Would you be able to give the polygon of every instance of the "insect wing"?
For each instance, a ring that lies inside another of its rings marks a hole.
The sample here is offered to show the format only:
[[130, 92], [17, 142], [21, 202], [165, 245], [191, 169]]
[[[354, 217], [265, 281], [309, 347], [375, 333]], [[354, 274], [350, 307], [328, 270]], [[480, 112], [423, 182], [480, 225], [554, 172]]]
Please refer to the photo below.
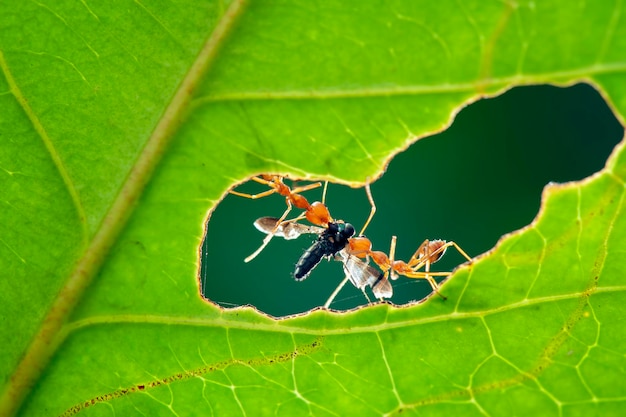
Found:
[[381, 278], [382, 273], [357, 257], [348, 254], [344, 251], [342, 251], [338, 254], [338, 258], [342, 261], [345, 274], [356, 288], [362, 289], [367, 285], [372, 286]]
[[309, 226], [295, 222], [287, 221], [283, 222], [277, 226], [278, 218], [272, 217], [261, 217], [254, 222], [254, 226], [260, 231], [266, 234], [272, 234], [276, 236], [282, 237], [287, 240], [295, 239], [304, 234], [320, 234], [325, 230], [322, 228], [314, 226]]
[[393, 295], [393, 290], [391, 284], [387, 278], [382, 277], [379, 281], [372, 286], [372, 291], [376, 298], [391, 298]]

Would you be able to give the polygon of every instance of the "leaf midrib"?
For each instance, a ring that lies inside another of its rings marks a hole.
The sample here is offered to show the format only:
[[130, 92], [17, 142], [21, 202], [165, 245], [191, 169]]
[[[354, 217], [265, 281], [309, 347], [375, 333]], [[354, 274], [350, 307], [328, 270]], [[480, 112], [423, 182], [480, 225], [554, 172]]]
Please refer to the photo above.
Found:
[[[166, 109], [129, 174], [91, 242], [84, 252], [56, 298], [25, 353], [6, 386], [0, 398], [0, 416], [9, 416], [15, 413], [56, 350], [67, 335], [63, 328], [68, 317], [76, 306], [85, 290], [104, 262], [107, 255], [133, 213], [137, 202], [189, 107], [189, 103], [200, 82], [204, 80], [216, 58], [218, 52], [245, 9], [247, 0], [234, 0], [219, 20]], [[74, 189], [69, 175], [63, 176], [62, 165], [56, 164], [70, 192]], [[83, 209], [75, 190], [74, 203], [80, 214]], [[0, 55], [0, 69], [7, 75], [7, 70], [3, 55]], [[16, 90], [12, 88], [14, 95]]]

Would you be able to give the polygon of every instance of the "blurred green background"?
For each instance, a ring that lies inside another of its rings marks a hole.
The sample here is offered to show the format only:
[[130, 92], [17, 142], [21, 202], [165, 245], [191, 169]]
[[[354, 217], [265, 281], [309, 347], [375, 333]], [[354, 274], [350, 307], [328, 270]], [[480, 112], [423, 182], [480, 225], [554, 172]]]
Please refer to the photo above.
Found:
[[[476, 256], [492, 248], [501, 236], [528, 225], [538, 213], [542, 189], [547, 183], [579, 180], [601, 169], [615, 145], [623, 138], [624, 130], [596, 90], [584, 83], [570, 87], [534, 86], [515, 88], [496, 98], [481, 100], [461, 110], [451, 127], [444, 132], [418, 141], [391, 161], [384, 176], [371, 186], [378, 211], [366, 232], [376, 250], [388, 251], [392, 234], [398, 236], [396, 259], [408, 260], [424, 239], [454, 240], [471, 256]], [[280, 216], [286, 208], [284, 198], [276, 195], [254, 201], [229, 194], [211, 216], [201, 258], [201, 279], [204, 297], [225, 307], [250, 304], [273, 316], [282, 316], [305, 311], [323, 304], [344, 276], [340, 262], [323, 261], [304, 282], [296, 282], [291, 275], [296, 261], [316, 237], [308, 234], [290, 242], [275, 237], [263, 252], [249, 264], [242, 261], [261, 244], [264, 236], [253, 227], [254, 220], [263, 216]], [[358, 233], [369, 213], [370, 207], [364, 190], [329, 184], [326, 202], [334, 218], [353, 223]], [[394, 292], [393, 303], [402, 304], [425, 297], [432, 290], [425, 280], [402, 278], [393, 282]], [[331, 307], [340, 311], [368, 303], [362, 293], [348, 283], [338, 295]], [[438, 271], [449, 271], [465, 260], [452, 249], [432, 269]], [[236, 189], [243, 192], [258, 193], [268, 189], [257, 183], [247, 183]], [[310, 202], [321, 200], [321, 188], [304, 193]], [[293, 209], [291, 218], [300, 212]]]

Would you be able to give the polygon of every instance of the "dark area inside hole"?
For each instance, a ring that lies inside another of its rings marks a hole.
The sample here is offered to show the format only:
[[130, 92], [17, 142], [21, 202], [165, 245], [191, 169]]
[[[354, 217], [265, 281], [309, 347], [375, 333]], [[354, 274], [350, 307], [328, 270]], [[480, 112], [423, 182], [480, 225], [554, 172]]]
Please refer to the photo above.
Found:
[[[388, 252], [392, 234], [398, 236], [397, 259], [408, 260], [424, 238], [454, 240], [472, 257], [491, 249], [501, 236], [529, 224], [538, 213], [542, 188], [549, 182], [564, 182], [582, 179], [603, 168], [607, 158], [625, 132], [599, 94], [590, 85], [580, 84], [567, 88], [540, 86], [514, 88], [498, 98], [482, 100], [462, 110], [450, 128], [443, 133], [420, 140], [392, 161], [385, 175], [371, 186], [378, 210], [366, 233], [376, 249]], [[344, 277], [340, 262], [323, 261], [304, 282], [296, 282], [292, 276], [294, 265], [305, 249], [311, 245], [314, 236], [303, 236], [296, 240], [273, 239], [265, 250], [249, 264], [242, 261], [260, 245], [264, 236], [253, 227], [254, 220], [263, 216], [280, 216], [286, 208], [284, 198], [274, 195], [256, 201], [230, 195], [217, 208], [212, 216], [202, 251], [202, 287], [206, 298], [225, 307], [250, 304], [273, 316], [283, 316], [306, 311], [323, 304]], [[333, 217], [351, 222], [358, 231], [369, 214], [370, 207], [364, 190], [330, 184], [326, 201]], [[431, 291], [426, 280], [401, 279], [393, 282], [394, 292], [393, 303], [400, 304], [421, 299]], [[338, 295], [331, 307], [340, 311], [368, 303], [361, 292], [348, 284]], [[464, 259], [450, 250], [436, 265], [436, 271], [450, 271]], [[237, 189], [242, 192], [257, 193], [268, 189], [257, 183], [247, 183]], [[304, 193], [311, 202], [321, 200], [321, 188]]]

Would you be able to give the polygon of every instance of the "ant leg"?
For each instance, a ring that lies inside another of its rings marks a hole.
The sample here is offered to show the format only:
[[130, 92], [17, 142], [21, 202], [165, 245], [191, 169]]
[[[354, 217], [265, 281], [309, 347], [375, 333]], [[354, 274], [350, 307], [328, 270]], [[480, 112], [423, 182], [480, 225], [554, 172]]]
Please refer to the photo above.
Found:
[[282, 182], [278, 176], [270, 176], [266, 177], [272, 179], [266, 179], [262, 177], [252, 177], [251, 180], [265, 185], [271, 186], [271, 184], [277, 184], [277, 182]]
[[444, 300], [448, 299], [439, 291], [439, 286], [433, 277], [438, 276], [446, 277], [452, 274], [448, 272], [416, 272], [414, 273], [408, 273], [402, 274], [408, 278], [417, 279], [426, 279], [429, 283], [434, 292], [438, 294]]
[[453, 241], [447, 242], [451, 247], [452, 246], [464, 257], [471, 263], [472, 262], [472, 258], [462, 249]]
[[411, 269], [417, 270], [425, 266], [427, 261], [433, 263], [439, 260], [439, 259], [449, 247], [453, 247], [465, 258], [471, 263], [473, 259], [453, 241], [449, 241], [442, 245], [432, 252], [424, 255], [422, 251], [433, 243], [438, 241], [433, 241], [425, 240], [415, 253], [408, 263]]
[[229, 191], [230, 194], [233, 194], [238, 196], [247, 198], [252, 199], [256, 199], [264, 197], [272, 194], [278, 192], [277, 185], [275, 181], [266, 180], [266, 179], [258, 177], [251, 177], [250, 180], [251, 180], [264, 185], [266, 185], [271, 188], [264, 192], [256, 194], [250, 194], [238, 192], [233, 190]]
[[274, 234], [274, 232], [269, 234], [264, 238], [264, 239], [261, 246], [253, 253], [244, 259], [244, 262], [248, 263], [249, 262], [253, 260], [267, 245], [272, 238]]
[[394, 270], [395, 248], [396, 248], [397, 236], [392, 236], [391, 245], [390, 243], [389, 260], [389, 270], [387, 271], [390, 275], [391, 279], [397, 279], [398, 277]]
[[[441, 252], [441, 247], [432, 253], [429, 252], [430, 242], [427, 240], [422, 243], [411, 259], [411, 261], [419, 260], [420, 262], [416, 265], [407, 264], [401, 263], [410, 268], [411, 269], [394, 270], [394, 264], [395, 250], [397, 238], [394, 235], [392, 238], [389, 257], [391, 266], [390, 270], [392, 279], [397, 279], [399, 274], [403, 275], [409, 278], [422, 279], [426, 279], [429, 283], [434, 291], [445, 300], [447, 298], [441, 294], [439, 290], [439, 287], [433, 276], [449, 276], [451, 273], [443, 272], [430, 272], [430, 259], [437, 251]], [[421, 267], [425, 267], [425, 272], [417, 272]], [[418, 256], [426, 251], [422, 258]]]
[[349, 278], [346, 274], [346, 276], [342, 282], [340, 283], [327, 300], [324, 305], [324, 308], [328, 309], [334, 300], [337, 295], [344, 286], [349, 279]]
[[297, 187], [291, 190], [291, 194], [297, 194], [314, 189], [318, 188], [322, 185], [321, 182], [317, 182], [315, 183], [314, 183], [299, 187]]
[[[328, 309], [338, 294], [345, 285], [350, 278], [347, 274], [344, 279], [337, 287], [330, 296], [327, 300], [324, 305], [324, 308]], [[366, 293], [364, 288], [360, 288], [368, 302], [368, 304], [371, 304], [371, 301]]]
[[[294, 223], [305, 218], [306, 218], [306, 212], [304, 212], [292, 219], [287, 220], [283, 220], [282, 224], [283, 223]], [[278, 227], [280, 227], [280, 225], [281, 224], [277, 223]]]
[[[407, 263], [407, 265], [411, 270], [416, 271], [425, 266], [427, 262], [434, 263], [444, 254], [448, 246], [445, 243], [439, 244], [445, 241], [435, 240], [431, 241], [426, 238], [414, 253]], [[439, 245], [432, 253], [430, 251], [432, 246]]]
[[362, 288], [361, 289], [361, 290], [364, 296], [367, 300], [368, 304], [372, 304], [372, 303], [367, 294], [365, 290], [365, 287], [364, 287]]
[[426, 260], [425, 267], [425, 278], [429, 283], [433, 289], [443, 300], [444, 300], [448, 299], [439, 291], [439, 286], [433, 277], [431, 276], [430, 271], [430, 267], [431, 263], [430, 260], [432, 255], [429, 252], [429, 246], [427, 246]]
[[404, 274], [403, 275], [409, 278], [416, 279], [426, 279], [426, 275], [430, 276], [431, 277], [446, 277], [451, 275], [451, 272], [432, 272], [432, 271], [427, 273], [424, 271], [418, 271], [416, 272], [408, 272]]
[[[425, 248], [430, 245], [430, 240], [426, 239], [417, 249], [412, 256], [408, 262], [409, 265], [414, 265], [415, 261], [419, 261], [423, 259], [424, 259], [423, 253]], [[436, 255], [434, 254], [438, 251], [434, 251], [431, 255], [431, 256]]]
[[[432, 276], [434, 275], [438, 275], [440, 274], [430, 273], [430, 259], [434, 256], [436, 256], [438, 251], [442, 254], [447, 248], [452, 246], [463, 256], [471, 263], [472, 259], [468, 256], [466, 252], [459, 247], [455, 242], [451, 241], [444, 245], [433, 252], [432, 254], [428, 253], [426, 258], [425, 269], [426, 275], [425, 277], [429, 282], [434, 291], [441, 297], [445, 300], [447, 298], [439, 292], [439, 286], [436, 282]], [[452, 273], [443, 273], [439, 276], [450, 276]], [[437, 260], [439, 259], [435, 258]]]
[[341, 283], [340, 283], [327, 300], [324, 305], [324, 308], [328, 309], [334, 300], [337, 295], [345, 285], [349, 279], [349, 277], [347, 274]]
[[369, 181], [365, 186], [368, 199], [371, 205], [371, 207], [370, 214], [363, 227], [359, 234], [359, 236], [363, 236], [365, 231], [367, 227], [371, 221], [376, 211], [376, 207], [371, 191]]
[[243, 193], [236, 191], [232, 190], [228, 193], [235, 195], [251, 199], [256, 199], [265, 197], [270, 195], [274, 193], [276, 193], [276, 189], [273, 188], [271, 189], [261, 193], [255, 194], [251, 194]]

